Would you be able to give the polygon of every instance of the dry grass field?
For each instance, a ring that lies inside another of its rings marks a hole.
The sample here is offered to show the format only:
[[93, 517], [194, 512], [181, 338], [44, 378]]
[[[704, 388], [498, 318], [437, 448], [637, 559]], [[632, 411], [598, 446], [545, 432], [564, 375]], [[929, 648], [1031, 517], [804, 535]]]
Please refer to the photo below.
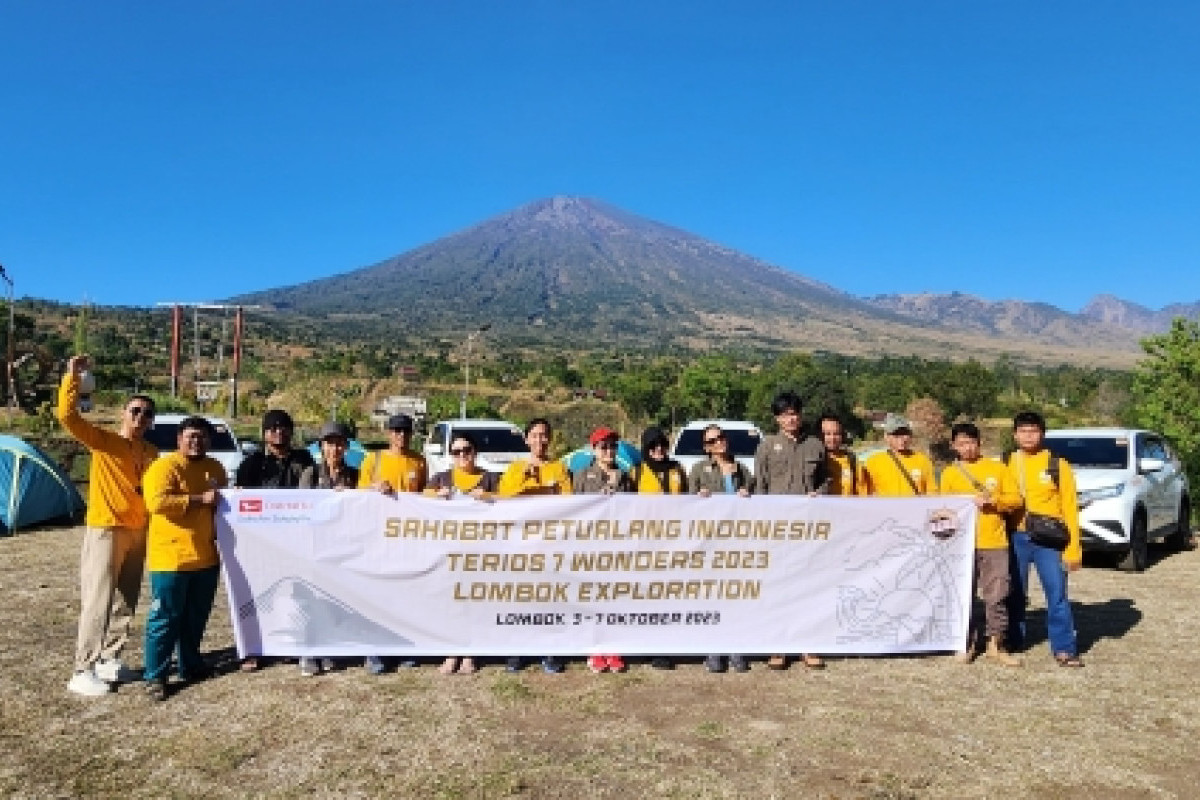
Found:
[[[442, 677], [431, 666], [372, 678], [359, 667], [313, 678], [300, 678], [294, 665], [280, 664], [250, 675], [233, 672], [228, 608], [220, 595], [204, 649], [223, 674], [210, 681], [181, 688], [164, 704], [151, 704], [136, 685], [90, 701], [65, 692], [73, 644], [80, 529], [45, 528], [0, 540], [0, 587], [5, 606], [0, 634], [0, 795], [10, 797], [207, 796], [466, 798], [811, 797], [865, 798], [1194, 797], [1200, 792], [1200, 628], [1196, 625], [1200, 552], [1157, 552], [1151, 569], [1137, 576], [1091, 566], [1073, 579], [1072, 594], [1087, 668], [1072, 671], [1054, 666], [1041, 631], [1041, 610], [1034, 610], [1034, 643], [1024, 669], [957, 664], [945, 657], [834, 659], [826, 671], [772, 673], [757, 662], [749, 675], [708, 675], [697, 662], [663, 673], [640, 664], [622, 676], [592, 676], [577, 663], [562, 676], [508, 675], [496, 664], [471, 677]], [[140, 665], [140, 645], [127, 658]]]

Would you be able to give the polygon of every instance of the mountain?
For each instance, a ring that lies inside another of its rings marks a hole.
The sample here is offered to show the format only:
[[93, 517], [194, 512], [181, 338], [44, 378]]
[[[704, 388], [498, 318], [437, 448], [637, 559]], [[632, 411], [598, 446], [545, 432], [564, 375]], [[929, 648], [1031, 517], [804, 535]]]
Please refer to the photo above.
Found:
[[1200, 303], [1169, 305], [1157, 311], [1107, 294], [1097, 295], [1077, 315], [1046, 303], [1017, 300], [988, 301], [968, 294], [954, 292], [947, 294], [932, 293], [880, 295], [867, 299], [871, 304], [914, 320], [982, 334], [1030, 338], [1082, 345], [1086, 342], [1122, 347], [1129, 341], [1168, 330], [1175, 316], [1200, 318]]
[[1092, 299], [1080, 312], [1081, 317], [1144, 334], [1158, 333], [1168, 330], [1175, 317], [1181, 316], [1191, 319], [1200, 319], [1200, 302], [1170, 304], [1158, 310], [1153, 310], [1132, 302], [1126, 301], [1111, 295], [1101, 294]]
[[762, 349], [797, 347], [857, 354], [908, 354], [989, 357], [1016, 350], [1040, 361], [1078, 361], [1078, 349], [1088, 350], [1096, 362], [1126, 364], [1136, 356], [1136, 338], [1104, 323], [1070, 319], [1071, 315], [1041, 304], [1017, 305], [991, 322], [979, 318], [985, 302], [957, 294], [953, 312], [916, 300], [859, 299], [820, 281], [787, 271], [674, 227], [649, 220], [596, 200], [559, 196], [535, 202], [371, 266], [314, 281], [235, 297], [232, 302], [265, 305], [286, 313], [328, 318], [357, 331], [372, 327], [392, 335], [442, 336], [458, 340], [478, 325], [491, 324], [494, 336], [518, 345], [567, 346], [590, 349], [673, 346], [701, 349], [737, 345]]

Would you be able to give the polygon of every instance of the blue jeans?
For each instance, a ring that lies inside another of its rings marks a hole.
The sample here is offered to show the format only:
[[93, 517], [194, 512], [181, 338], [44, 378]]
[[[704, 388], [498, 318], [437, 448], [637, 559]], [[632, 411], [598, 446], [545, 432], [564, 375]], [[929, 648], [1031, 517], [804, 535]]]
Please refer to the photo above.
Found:
[[144, 646], [144, 681], [166, 680], [169, 671], [172, 651], [178, 649], [178, 672], [181, 678], [196, 677], [205, 671], [199, 648], [212, 607], [218, 583], [219, 567], [215, 566], [193, 571], [167, 572], [150, 572], [151, 603], [146, 624]]
[[1047, 633], [1052, 653], [1056, 655], [1077, 656], [1077, 646], [1073, 616], [1067, 595], [1067, 575], [1060, 551], [1034, 544], [1023, 530], [1011, 534], [1011, 566], [1012, 570], [1007, 643], [1012, 650], [1024, 647], [1026, 609], [1028, 602], [1028, 583], [1030, 563], [1035, 567], [1046, 598], [1047, 612]]

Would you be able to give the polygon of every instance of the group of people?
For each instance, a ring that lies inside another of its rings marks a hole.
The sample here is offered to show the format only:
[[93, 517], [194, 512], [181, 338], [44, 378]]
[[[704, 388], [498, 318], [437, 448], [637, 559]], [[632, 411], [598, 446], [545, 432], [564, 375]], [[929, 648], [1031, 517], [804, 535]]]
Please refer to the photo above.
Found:
[[[846, 446], [843, 424], [835, 415], [820, 416], [812, 435], [804, 430], [801, 398], [784, 391], [771, 404], [778, 432], [764, 436], [755, 453], [753, 475], [731, 454], [725, 433], [717, 423], [703, 430], [704, 458], [687, 471], [668, 456], [668, 436], [658, 427], [644, 431], [641, 462], [629, 470], [617, 463], [618, 433], [599, 427], [589, 436], [593, 462], [572, 474], [562, 461], [550, 458], [552, 424], [539, 417], [524, 427], [529, 454], [497, 475], [476, 465], [477, 446], [468, 433], [456, 433], [448, 445], [453, 467], [429, 477], [425, 458], [412, 450], [413, 419], [401, 413], [387, 420], [388, 448], [367, 453], [357, 470], [345, 462], [351, 431], [342, 423], [330, 422], [319, 431], [319, 457], [293, 445], [294, 423], [284, 410], [268, 410], [262, 421], [263, 448], [243, 459], [231, 481], [235, 487], [357, 489], [447, 497], [459, 494], [486, 500], [524, 495], [633, 492], [681, 494], [895, 496], [968, 493], [977, 505], [975, 579], [984, 606], [983, 642], [975, 626], [957, 659], [969, 664], [979, 652], [1007, 666], [1022, 664], [1011, 652], [1023, 647], [1030, 564], [1036, 569], [1047, 600], [1047, 627], [1053, 656], [1061, 666], [1080, 667], [1065, 574], [1081, 566], [1077, 500], [1071, 468], [1044, 449], [1045, 420], [1032, 411], [1014, 418], [1015, 453], [1004, 461], [982, 457], [980, 430], [971, 422], [954, 425], [951, 442], [958, 458], [938, 476], [929, 457], [912, 447], [912, 426], [899, 415], [888, 415], [883, 428], [886, 447], [861, 460]], [[67, 689], [83, 696], [105, 695], [113, 684], [137, 679], [120, 659], [147, 568], [152, 602], [146, 623], [142, 680], [151, 699], [167, 699], [172, 655], [181, 681], [202, 680], [211, 674], [198, 650], [215, 597], [219, 567], [214, 528], [214, 509], [231, 476], [207, 452], [210, 428], [204, 417], [188, 417], [179, 426], [177, 451], [162, 457], [143, 436], [155, 417], [154, 400], [138, 393], [126, 401], [117, 431], [104, 430], [83, 419], [78, 410], [80, 373], [88, 366], [86, 356], [70, 358], [58, 395], [57, 418], [92, 453], [87, 519], [81, 558], [81, 607], [74, 670]], [[1035, 541], [1025, 529], [1032, 514], [1058, 520], [1070, 534], [1064, 550]], [[750, 670], [743, 654], [712, 654], [704, 660], [709, 672]], [[592, 672], [622, 671], [627, 667], [620, 654], [596, 654], [587, 659]], [[328, 658], [301, 658], [300, 672], [308, 677], [336, 667], [335, 653]], [[438, 668], [444, 674], [476, 672], [475, 658], [446, 658]], [[384, 657], [367, 657], [366, 670], [379, 675], [391, 667]], [[799, 663], [812, 670], [825, 667], [817, 654], [800, 654]], [[559, 658], [545, 656], [540, 663], [548, 674], [564, 670]], [[790, 657], [776, 653], [767, 659], [769, 669], [786, 669]], [[261, 655], [249, 654], [240, 667], [249, 672], [263, 665]], [[652, 658], [654, 668], [671, 668], [671, 658]], [[521, 671], [522, 658], [508, 658], [507, 670]]]

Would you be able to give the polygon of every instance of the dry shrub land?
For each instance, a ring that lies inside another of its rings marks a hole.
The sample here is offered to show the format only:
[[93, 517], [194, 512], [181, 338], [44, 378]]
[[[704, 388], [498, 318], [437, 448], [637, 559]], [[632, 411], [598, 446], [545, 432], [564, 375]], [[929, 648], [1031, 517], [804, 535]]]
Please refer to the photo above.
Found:
[[[6, 610], [0, 632], [0, 795], [22, 797], [131, 796], [656, 797], [982, 797], [1195, 797], [1200, 764], [1195, 738], [1200, 726], [1200, 635], [1194, 619], [1200, 552], [1160, 553], [1144, 575], [1091, 567], [1073, 579], [1072, 594], [1087, 669], [1071, 671], [1054, 666], [1041, 632], [1041, 607], [1035, 596], [1034, 643], [1025, 669], [955, 664], [945, 657], [834, 659], [825, 672], [770, 673], [757, 661], [750, 675], [708, 675], [696, 661], [667, 674], [639, 664], [623, 676], [593, 676], [576, 663], [561, 677], [530, 671], [514, 678], [493, 664], [474, 677], [442, 677], [431, 667], [373, 678], [357, 667], [315, 678], [300, 678], [294, 665], [277, 665], [255, 674], [234, 673], [228, 608], [220, 595], [204, 649], [223, 674], [207, 682], [182, 688], [166, 704], [151, 704], [134, 685], [94, 701], [66, 693], [74, 636], [79, 528], [47, 528], [0, 540], [0, 579]], [[140, 643], [127, 658], [140, 665]]]

